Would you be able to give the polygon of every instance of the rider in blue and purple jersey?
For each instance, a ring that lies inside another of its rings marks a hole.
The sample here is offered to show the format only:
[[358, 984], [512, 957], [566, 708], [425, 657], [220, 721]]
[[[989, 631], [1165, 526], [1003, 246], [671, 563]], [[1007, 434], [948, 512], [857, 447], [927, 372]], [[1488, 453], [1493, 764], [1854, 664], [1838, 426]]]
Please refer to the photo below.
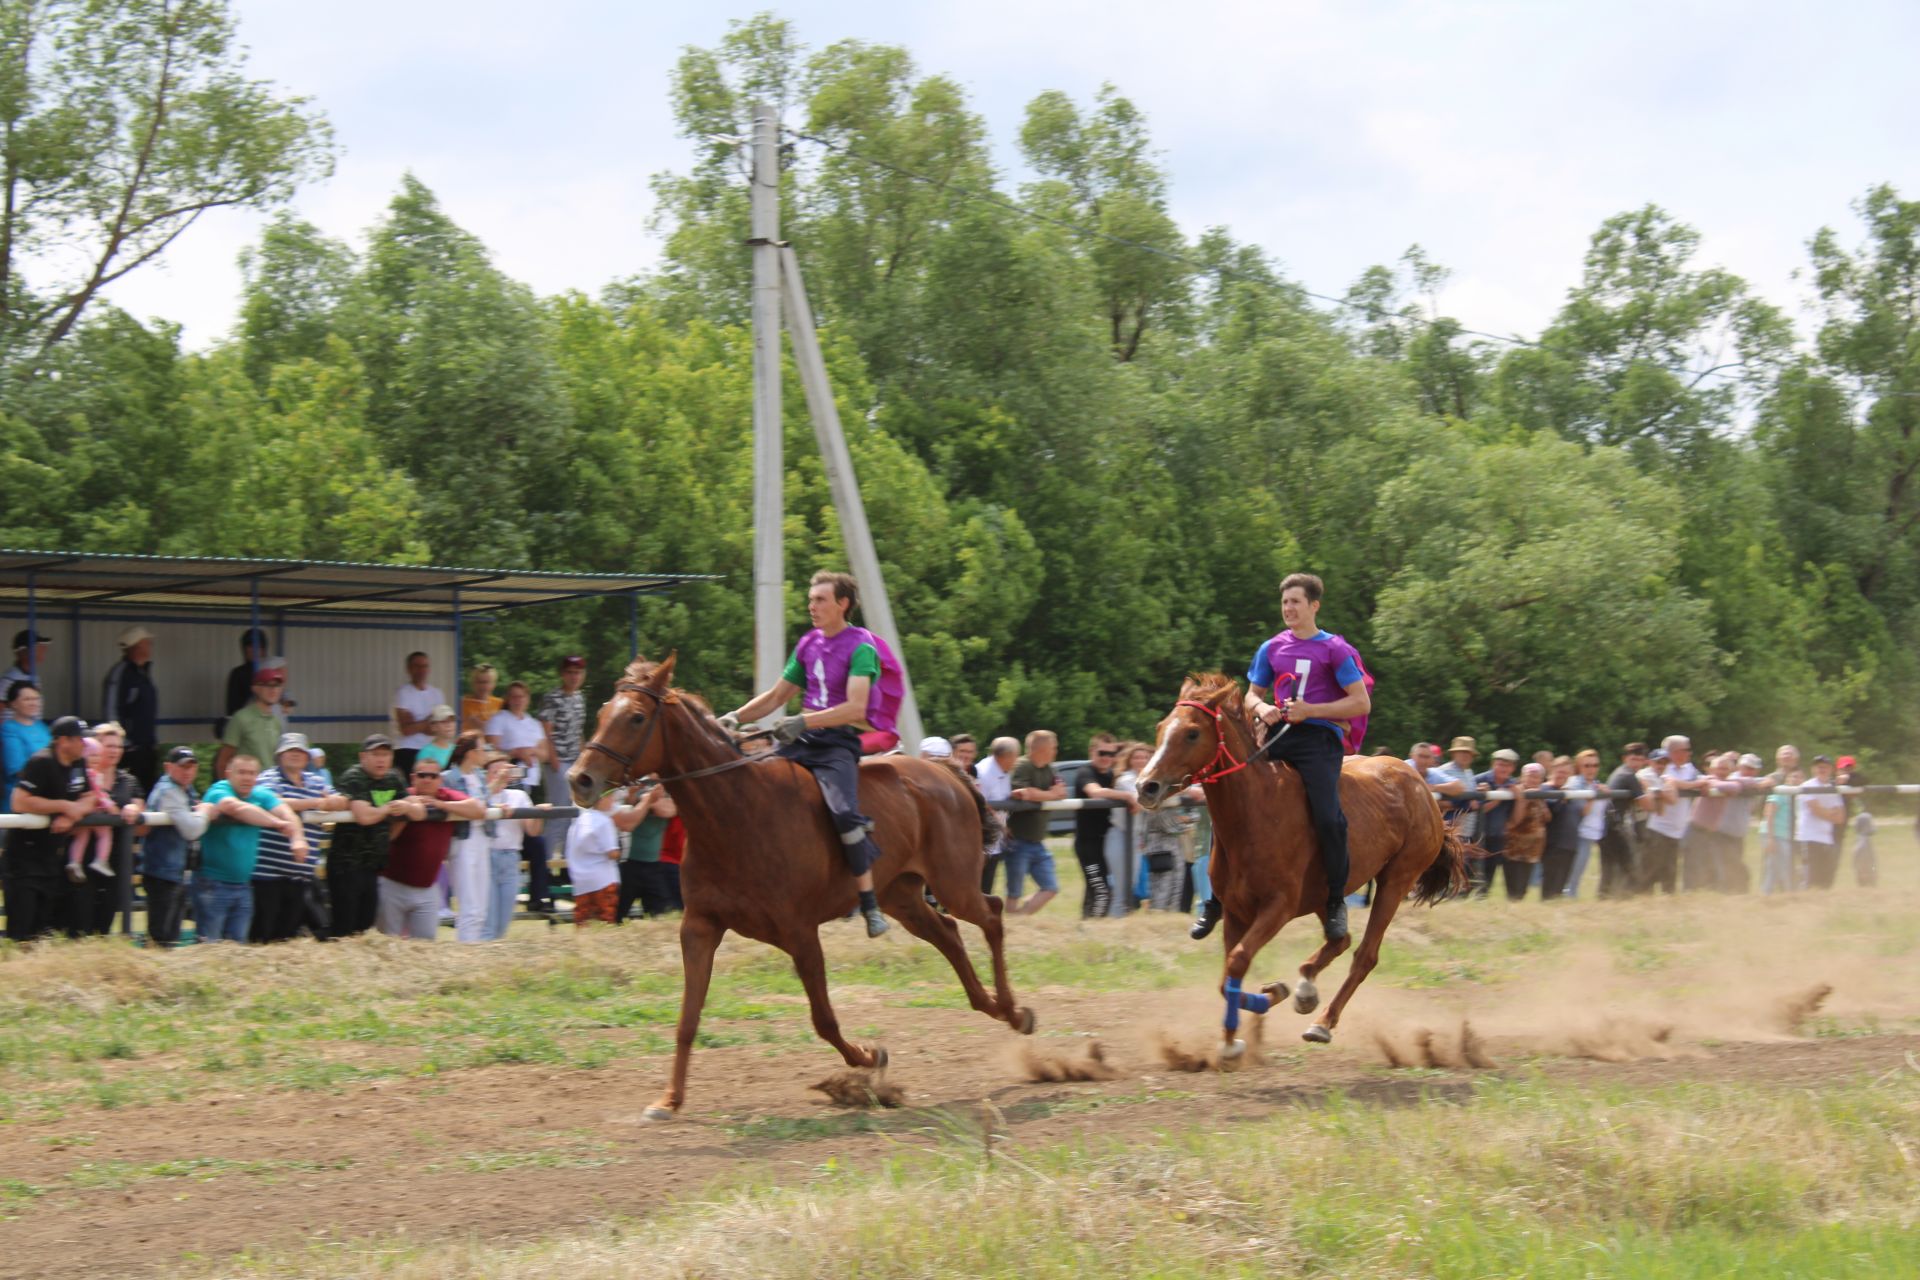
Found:
[[875, 723], [875, 718], [890, 719], [871, 696], [882, 675], [879, 647], [871, 633], [849, 621], [858, 603], [858, 587], [851, 575], [823, 571], [814, 575], [808, 594], [808, 612], [816, 628], [801, 637], [777, 684], [719, 720], [730, 732], [787, 705], [795, 695], [802, 695], [802, 713], [781, 718], [772, 729], [780, 755], [800, 764], [816, 777], [839, 836], [848, 866], [856, 877], [860, 908], [870, 938], [883, 934], [890, 927], [877, 904], [871, 867], [881, 854], [871, 838], [872, 821], [858, 811], [858, 779], [862, 729], [892, 730], [892, 723]]
[[[1349, 870], [1346, 824], [1338, 790], [1348, 721], [1369, 714], [1371, 702], [1358, 652], [1342, 638], [1321, 629], [1317, 620], [1324, 588], [1319, 576], [1295, 572], [1281, 583], [1281, 606], [1286, 629], [1261, 645], [1250, 665], [1245, 709], [1250, 719], [1268, 725], [1268, 738], [1256, 756], [1291, 764], [1301, 777], [1329, 888], [1325, 933], [1329, 942], [1347, 936], [1346, 886]], [[1218, 899], [1207, 900], [1191, 932], [1196, 940], [1210, 935], [1222, 915]], [[1276, 686], [1284, 684], [1288, 693], [1281, 704], [1271, 702]], [[1284, 719], [1288, 729], [1276, 731]]]

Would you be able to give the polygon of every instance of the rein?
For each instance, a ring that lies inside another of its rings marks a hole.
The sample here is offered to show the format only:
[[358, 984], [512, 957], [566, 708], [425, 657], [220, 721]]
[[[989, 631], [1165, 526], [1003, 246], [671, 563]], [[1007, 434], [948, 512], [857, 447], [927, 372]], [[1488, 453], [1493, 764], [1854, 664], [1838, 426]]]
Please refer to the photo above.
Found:
[[[625, 780], [630, 782], [636, 759], [643, 753], [660, 721], [660, 709], [667, 701], [662, 693], [644, 685], [623, 681], [615, 686], [616, 692], [644, 694], [655, 699], [656, 713], [647, 719], [641, 738], [631, 754], [619, 752], [593, 739], [584, 744], [583, 751], [597, 751], [618, 763], [625, 772]], [[751, 756], [741, 753], [738, 758], [715, 765], [659, 778], [661, 784], [705, 777], [777, 757], [770, 753], [759, 756]], [[743, 735], [740, 740], [767, 735], [768, 731], [763, 730]], [[731, 745], [738, 751], [737, 741]]]
[[[1205, 713], [1214, 720], [1216, 729], [1216, 752], [1207, 765], [1196, 775], [1190, 777], [1186, 785], [1203, 784], [1213, 782], [1246, 768], [1251, 763], [1252, 755], [1246, 760], [1235, 760], [1227, 746], [1221, 712], [1216, 708], [1198, 701], [1182, 700], [1175, 707], [1190, 707]], [[1223, 760], [1232, 767], [1219, 768]]]

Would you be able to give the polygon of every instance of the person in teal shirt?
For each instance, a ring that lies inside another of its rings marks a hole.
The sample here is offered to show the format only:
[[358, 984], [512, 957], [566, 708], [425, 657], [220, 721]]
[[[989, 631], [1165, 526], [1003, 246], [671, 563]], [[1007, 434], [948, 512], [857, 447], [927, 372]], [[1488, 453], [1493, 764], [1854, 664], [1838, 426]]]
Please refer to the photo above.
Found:
[[4, 723], [0, 725], [0, 782], [0, 813], [8, 812], [14, 783], [26, 763], [36, 752], [48, 748], [51, 742], [50, 729], [41, 718], [43, 698], [36, 685], [28, 681], [16, 681], [4, 691], [7, 700]]
[[286, 835], [294, 860], [304, 862], [310, 857], [303, 825], [273, 790], [257, 785], [262, 763], [253, 755], [241, 753], [229, 760], [226, 778], [209, 789], [201, 804], [211, 820], [201, 840], [201, 865], [194, 875], [197, 937], [203, 942], [247, 941], [252, 915], [252, 878], [257, 863], [262, 828], [276, 827]]

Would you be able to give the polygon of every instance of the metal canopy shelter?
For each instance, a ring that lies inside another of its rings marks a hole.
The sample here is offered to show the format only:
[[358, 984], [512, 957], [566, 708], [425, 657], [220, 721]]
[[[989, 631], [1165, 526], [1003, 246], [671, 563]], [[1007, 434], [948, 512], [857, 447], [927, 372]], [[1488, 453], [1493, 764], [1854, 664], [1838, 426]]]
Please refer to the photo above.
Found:
[[[69, 643], [57, 661], [52, 653], [42, 683], [63, 673], [73, 708], [85, 712], [84, 686], [111, 665], [110, 628], [130, 622], [172, 625], [177, 641], [193, 647], [217, 643], [209, 627], [246, 624], [270, 630], [276, 650], [285, 653], [290, 634], [365, 632], [412, 633], [411, 644], [423, 633], [451, 634], [456, 690], [462, 665], [463, 625], [529, 606], [619, 596], [629, 598], [629, 650], [638, 650], [638, 600], [688, 582], [717, 580], [717, 575], [576, 573], [534, 570], [0, 549], [0, 616], [43, 634], [46, 623], [69, 628]], [[212, 705], [218, 665], [210, 652], [182, 698], [168, 699], [175, 712], [161, 722], [184, 725], [205, 721], [225, 710]], [[334, 681], [364, 673], [342, 643], [314, 650], [308, 670]], [[353, 725], [385, 714], [341, 706], [307, 710], [304, 702], [298, 721]], [[220, 633], [216, 648], [230, 654], [231, 633]], [[172, 645], [168, 665], [177, 670], [180, 645]]]
[[204, 558], [0, 549], [0, 601], [61, 608], [111, 605], [118, 610], [146, 607], [402, 616], [489, 612], [591, 597], [665, 591], [684, 581], [713, 580], [716, 575], [587, 573], [231, 558]]

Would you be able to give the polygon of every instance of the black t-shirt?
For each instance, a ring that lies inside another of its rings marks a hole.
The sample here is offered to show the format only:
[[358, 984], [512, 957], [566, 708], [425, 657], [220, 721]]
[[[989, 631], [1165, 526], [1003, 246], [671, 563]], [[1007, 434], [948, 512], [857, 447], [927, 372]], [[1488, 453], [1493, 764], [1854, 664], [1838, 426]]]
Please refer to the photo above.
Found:
[[[1094, 843], [1103, 841], [1112, 821], [1114, 810], [1103, 808], [1077, 810], [1075, 814], [1075, 843]], [[1115, 775], [1111, 770], [1103, 771], [1089, 764], [1079, 774], [1072, 791], [1073, 797], [1085, 800], [1095, 798], [1088, 795], [1087, 787], [1094, 784], [1108, 789], [1114, 786]]]
[[[37, 829], [17, 829], [10, 832], [5, 855], [5, 874], [12, 877], [40, 877], [57, 878], [63, 875], [72, 832], [56, 833], [50, 827]], [[83, 758], [70, 765], [61, 765], [50, 748], [45, 748], [31, 756], [15, 780], [15, 786], [43, 799], [70, 801], [82, 799], [90, 790]]]
[[1616, 796], [1610, 800], [1611, 815], [1615, 821], [1624, 827], [1631, 821], [1635, 811], [1635, 801], [1645, 793], [1645, 787], [1633, 769], [1623, 763], [1607, 779], [1606, 786], [1609, 790], [1630, 792], [1628, 796]]

